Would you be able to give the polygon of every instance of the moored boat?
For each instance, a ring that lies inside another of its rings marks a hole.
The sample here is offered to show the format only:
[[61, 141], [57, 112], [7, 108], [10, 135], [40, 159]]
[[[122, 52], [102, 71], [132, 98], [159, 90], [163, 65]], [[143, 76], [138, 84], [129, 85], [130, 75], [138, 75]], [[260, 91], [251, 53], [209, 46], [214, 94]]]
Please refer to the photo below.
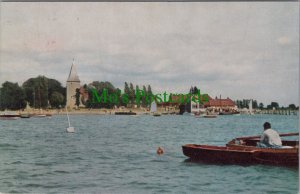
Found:
[[46, 117], [46, 114], [33, 114], [33, 117], [40, 118], [42, 118]]
[[21, 115], [20, 113], [20, 118], [30, 118], [30, 114], [28, 113], [22, 113]]
[[15, 120], [21, 117], [19, 116], [21, 115], [16, 114], [4, 113], [5, 114], [1, 114], [0, 117], [1, 120]]
[[205, 115], [202, 117], [207, 118], [216, 118], [218, 116], [216, 115]]
[[131, 112], [115, 112], [115, 115], [136, 115], [136, 113], [134, 112], [129, 111]]
[[219, 115], [238, 115], [241, 113], [237, 111], [233, 112], [227, 112], [223, 111], [225, 112], [219, 112]]
[[158, 112], [157, 111], [157, 105], [155, 101], [154, 100], [151, 104], [150, 111], [151, 114], [152, 112], [152, 115], [156, 117], [160, 116], [162, 115]]

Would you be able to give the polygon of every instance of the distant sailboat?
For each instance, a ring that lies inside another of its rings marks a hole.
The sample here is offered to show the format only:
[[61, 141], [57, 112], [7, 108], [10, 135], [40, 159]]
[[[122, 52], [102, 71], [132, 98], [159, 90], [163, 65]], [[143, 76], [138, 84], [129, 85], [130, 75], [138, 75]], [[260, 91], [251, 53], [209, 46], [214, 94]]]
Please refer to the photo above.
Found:
[[155, 101], [154, 100], [151, 104], [150, 111], [151, 114], [152, 112], [153, 116], [161, 116], [161, 114], [157, 112], [157, 105]]
[[68, 133], [74, 133], [75, 131], [74, 126], [73, 128], [70, 124], [70, 121], [68, 111], [66, 107], [66, 109], [67, 115], [69, 127], [66, 128], [68, 129], [66, 129]]
[[253, 100], [251, 98], [249, 105], [249, 114], [252, 115], [253, 113], [253, 101], [252, 103]]

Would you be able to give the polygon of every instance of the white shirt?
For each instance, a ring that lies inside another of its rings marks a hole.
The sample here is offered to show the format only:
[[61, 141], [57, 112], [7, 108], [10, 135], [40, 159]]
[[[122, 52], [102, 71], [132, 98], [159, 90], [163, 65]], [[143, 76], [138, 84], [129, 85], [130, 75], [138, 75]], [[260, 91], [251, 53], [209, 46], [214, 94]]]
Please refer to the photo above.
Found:
[[261, 135], [261, 139], [260, 141], [265, 144], [272, 146], [282, 146], [282, 142], [280, 137], [278, 133], [274, 130], [270, 128], [270, 129], [265, 130], [262, 136]]

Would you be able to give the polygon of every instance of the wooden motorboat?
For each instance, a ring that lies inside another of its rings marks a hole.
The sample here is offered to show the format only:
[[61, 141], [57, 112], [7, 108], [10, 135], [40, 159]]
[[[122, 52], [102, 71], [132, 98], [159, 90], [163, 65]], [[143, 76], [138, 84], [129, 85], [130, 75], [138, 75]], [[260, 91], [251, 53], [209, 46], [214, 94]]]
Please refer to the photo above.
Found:
[[[258, 136], [254, 136], [250, 137], [246, 137], [236, 138], [226, 144], [226, 146], [219, 146], [203, 145], [189, 144], [182, 146], [183, 154], [189, 158], [194, 161], [201, 161], [210, 163], [233, 164], [239, 164], [243, 165], [258, 164], [274, 165], [289, 166], [293, 166], [298, 167], [299, 163], [299, 152], [298, 141], [284, 140], [282, 141], [283, 145], [282, 148], [260, 148], [256, 147], [256, 143], [259, 141]], [[289, 134], [280, 134], [280, 136], [284, 136], [299, 135], [299, 133], [293, 133]]]
[[236, 149], [224, 146], [199, 145], [195, 144], [187, 144], [183, 146], [182, 145], [183, 153], [183, 154], [191, 159], [191, 160], [196, 161], [200, 161], [210, 163], [231, 164], [249, 164], [253, 163], [253, 159], [252, 154], [255, 151], [249, 150], [244, 150]]

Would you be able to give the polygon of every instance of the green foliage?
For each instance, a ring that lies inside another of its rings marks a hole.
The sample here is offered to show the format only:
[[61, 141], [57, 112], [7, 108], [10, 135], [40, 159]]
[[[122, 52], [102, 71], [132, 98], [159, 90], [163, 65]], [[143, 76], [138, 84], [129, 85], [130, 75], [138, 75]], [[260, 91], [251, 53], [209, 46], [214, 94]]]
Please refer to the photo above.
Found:
[[253, 100], [252, 105], [253, 109], [257, 109], [258, 108], [258, 104], [256, 100]]
[[55, 91], [51, 94], [50, 99], [50, 101], [51, 107], [58, 108], [62, 107], [63, 105], [64, 107], [65, 101], [65, 97], [60, 93]]
[[130, 93], [130, 90], [127, 82], [125, 82], [124, 91], [124, 93], [128, 95], [129, 97]]
[[149, 105], [148, 101], [146, 99], [147, 92], [146, 87], [147, 86], [143, 85], [143, 90], [145, 95], [142, 97], [142, 106], [146, 107], [147, 106]]
[[3, 83], [1, 88], [0, 89], [0, 109], [3, 110], [7, 109], [14, 110], [23, 109], [26, 107], [25, 94], [23, 89], [17, 83], [7, 82]]
[[49, 100], [54, 92], [57, 92], [63, 95], [64, 99], [63, 106], [65, 103], [66, 90], [65, 88], [61, 86], [61, 83], [54, 79], [50, 79], [44, 76], [37, 76], [39, 77], [29, 79], [23, 83], [23, 87], [25, 92], [26, 97], [26, 101], [28, 101], [30, 105], [31, 106], [35, 108], [47, 108], [48, 106], [48, 99], [52, 107], [56, 107], [56, 104], [52, 104], [50, 100]]
[[[121, 90], [117, 88], [116, 88], [109, 82], [103, 82], [95, 81], [93, 82], [87, 86], [87, 90], [89, 95], [89, 99], [86, 101], [85, 106], [88, 108], [113, 108], [115, 105], [118, 106], [120, 105], [121, 94]], [[107, 95], [108, 101], [109, 102], [104, 102], [103, 100], [99, 101], [101, 102], [93, 101], [93, 97], [94, 95], [92, 89], [95, 88], [98, 96], [100, 97], [106, 95]]]
[[270, 106], [269, 106], [271, 109], [276, 108], [274, 109], [279, 109], [279, 104], [276, 102], [271, 102]]
[[152, 91], [150, 84], [149, 86], [148, 84], [147, 95], [149, 95], [149, 96], [153, 94]]
[[199, 89], [195, 86], [193, 87], [192, 85], [189, 91], [189, 94], [198, 94]]
[[287, 107], [291, 110], [296, 110], [298, 108], [294, 105], [296, 104], [291, 104]]
[[75, 104], [78, 108], [80, 104], [80, 89], [78, 88], [76, 88], [76, 92], [75, 96], [76, 100]]
[[134, 87], [132, 83], [130, 83], [130, 87], [129, 98], [131, 104], [133, 104], [135, 101], [135, 91]]

